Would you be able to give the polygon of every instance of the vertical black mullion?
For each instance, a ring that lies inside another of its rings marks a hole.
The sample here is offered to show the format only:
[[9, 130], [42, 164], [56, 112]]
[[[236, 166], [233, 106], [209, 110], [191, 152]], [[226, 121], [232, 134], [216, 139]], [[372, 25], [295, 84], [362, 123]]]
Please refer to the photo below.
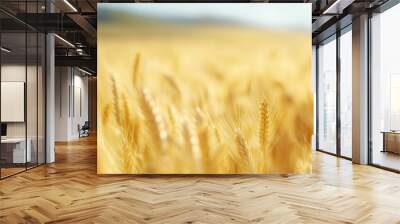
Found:
[[72, 87], [71, 89], [72, 97], [72, 110], [73, 118], [75, 118], [75, 74], [74, 67], [71, 67], [72, 71], [72, 77], [71, 75], [72, 81], [71, 79], [72, 83]]
[[[48, 58], [47, 57], [47, 47], [48, 41], [47, 39], [49, 34], [46, 31], [44, 34], [44, 137], [43, 135], [44, 141], [44, 163], [47, 163], [47, 150], [48, 152], [47, 145], [48, 145], [47, 138], [47, 123], [48, 125], [47, 118], [47, 105], [48, 107], [47, 100], [47, 91], [48, 93], [47, 86], [48, 75], [47, 62]], [[45, 3], [45, 13], [48, 13], [48, 0], [45, 0], [44, 5]], [[43, 72], [43, 68], [42, 71]], [[43, 77], [43, 73], [42, 74]]]
[[372, 65], [371, 61], [372, 53], [372, 31], [371, 27], [372, 13], [371, 11], [368, 12], [367, 29], [367, 45], [368, 49], [367, 58], [367, 67], [368, 65], [367, 74], [367, 105], [367, 119], [368, 125], [367, 123], [368, 135], [367, 139], [368, 143], [368, 164], [373, 164], [373, 160], [372, 135], [372, 95]]
[[[27, 161], [28, 157], [27, 152], [28, 145], [27, 138], [27, 126], [28, 122], [27, 115], [27, 84], [28, 78], [27, 80], [28, 66], [28, 27], [26, 23], [25, 24], [25, 89], [25, 93], [24, 108], [25, 128], [25, 170], [27, 170]], [[25, 2], [25, 21], [27, 21], [27, 0]]]
[[316, 75], [315, 80], [316, 99], [316, 115], [315, 113], [316, 119], [316, 140], [315, 138], [316, 144], [316, 148], [318, 151], [319, 147], [319, 52], [318, 54], [319, 48], [319, 44], [317, 44], [316, 46], [315, 55], [316, 53], [315, 66], [315, 70], [316, 68], [315, 75]]
[[[36, 151], [36, 166], [40, 165], [39, 164], [39, 78], [39, 53], [39, 33], [40, 32], [36, 31]], [[36, 3], [36, 12], [38, 15], [39, 11], [39, 1], [37, 0]]]
[[336, 152], [337, 156], [341, 157], [341, 113], [340, 115], [341, 110], [340, 105], [341, 99], [340, 95], [341, 91], [340, 86], [341, 82], [341, 78], [340, 49], [340, 32], [339, 27], [337, 27], [336, 38]]
[[[47, 46], [48, 42], [47, 37], [48, 39], [48, 34], [49, 33], [45, 32], [44, 37], [44, 81], [44, 137], [43, 135], [44, 141], [44, 163], [47, 163], [47, 150], [48, 152], [47, 145], [48, 145], [47, 140], [47, 123], [48, 125], [47, 118], [47, 81], [48, 77], [47, 66]], [[47, 1], [46, 3], [46, 7], [45, 10], [47, 14]]]
[[[44, 57], [43, 55], [44, 61], [44, 72], [42, 68], [42, 73], [44, 76], [44, 80], [41, 82], [44, 82], [44, 107], [41, 108], [44, 109], [44, 117], [41, 118], [44, 119], [44, 136], [43, 134], [44, 142], [44, 159], [43, 163], [46, 164], [47, 162], [48, 142], [47, 138], [48, 132], [47, 128], [48, 123], [47, 119], [48, 115], [47, 109], [48, 105], [47, 98], [48, 100], [47, 92], [48, 94], [48, 82], [47, 84], [48, 76], [48, 67], [47, 69], [48, 61], [48, 57], [47, 59], [48, 51], [47, 53], [48, 48], [47, 43], [48, 45], [48, 41], [47, 39], [49, 34], [46, 31], [44, 34]], [[47, 11], [47, 5], [45, 10]]]

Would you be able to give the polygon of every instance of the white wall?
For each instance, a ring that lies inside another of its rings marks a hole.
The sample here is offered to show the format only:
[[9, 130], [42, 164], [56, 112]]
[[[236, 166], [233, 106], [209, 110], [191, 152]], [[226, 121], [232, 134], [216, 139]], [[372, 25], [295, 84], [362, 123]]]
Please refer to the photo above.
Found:
[[68, 134], [69, 124], [68, 126], [69, 112], [68, 110], [69, 106], [69, 87], [70, 83], [69, 68], [65, 67], [56, 67], [55, 70], [55, 141], [68, 141]]
[[56, 76], [55, 107], [55, 121], [56, 125], [55, 138], [56, 141], [67, 141], [79, 138], [78, 125], [83, 125], [88, 119], [88, 78], [81, 72], [75, 68], [69, 67], [56, 67]]

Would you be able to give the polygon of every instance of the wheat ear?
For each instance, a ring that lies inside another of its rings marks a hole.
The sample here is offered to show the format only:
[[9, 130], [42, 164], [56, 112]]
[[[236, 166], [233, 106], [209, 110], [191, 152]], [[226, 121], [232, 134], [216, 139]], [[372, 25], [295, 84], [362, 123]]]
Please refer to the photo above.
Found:
[[185, 147], [187, 147], [190, 151], [195, 161], [200, 161], [201, 159], [201, 152], [199, 143], [199, 139], [197, 133], [196, 134], [196, 129], [192, 122], [188, 121], [190, 120], [186, 118], [183, 123], [183, 136]]
[[267, 102], [264, 100], [262, 101], [259, 107], [259, 142], [262, 147], [265, 147], [266, 143], [267, 145], [268, 143], [269, 120], [269, 111]]
[[210, 167], [210, 150], [208, 138], [208, 131], [207, 126], [203, 125], [199, 125], [197, 128], [197, 136], [199, 143], [200, 150], [201, 154], [201, 158], [203, 162], [203, 165], [204, 171], [209, 171]]
[[177, 98], [178, 101], [181, 97], [181, 95], [182, 95], [178, 85], [176, 82], [174, 78], [169, 75], [163, 74], [165, 75], [162, 75], [166, 81], [166, 82], [171, 88], [175, 94], [175, 95]]
[[114, 114], [118, 125], [121, 127], [122, 122], [121, 117], [121, 110], [119, 100], [119, 96], [118, 91], [116, 86], [116, 82], [114, 78], [111, 78], [112, 84], [112, 88], [113, 102]]
[[240, 158], [244, 160], [242, 161], [249, 161], [249, 155], [248, 150], [245, 143], [244, 139], [240, 131], [241, 130], [237, 130], [236, 132], [235, 141], [238, 151]]
[[213, 126], [214, 131], [216, 140], [217, 140], [217, 144], [220, 145], [221, 143], [221, 139], [219, 131], [217, 127]]
[[123, 128], [124, 136], [127, 140], [127, 144], [132, 145], [137, 145], [137, 144], [138, 136], [137, 138], [138, 133], [137, 132], [139, 127], [138, 124], [134, 119], [129, 108], [128, 103], [127, 97], [123, 94], [122, 93], [123, 115]]
[[179, 116], [174, 106], [172, 105], [168, 107], [168, 120], [169, 120], [171, 136], [176, 136], [177, 139], [179, 139], [180, 135], [180, 125]]
[[147, 90], [141, 90], [140, 93], [140, 103], [143, 114], [147, 123], [148, 130], [151, 136], [154, 141], [155, 145], [158, 149], [161, 149], [161, 145], [162, 141], [166, 139], [168, 137], [167, 132], [165, 129], [165, 124], [158, 110], [155, 105], [155, 104]]
[[132, 76], [133, 86], [137, 88], [139, 86], [138, 81], [139, 83], [139, 72], [141, 57], [140, 53], [137, 53], [135, 56], [133, 67], [133, 71]]
[[253, 164], [251, 163], [250, 152], [246, 145], [244, 138], [239, 129], [238, 131], [237, 129], [236, 134], [235, 141], [237, 148], [239, 156], [240, 161], [237, 161], [236, 168], [239, 168], [239, 171], [242, 172], [252, 172], [253, 170]]
[[104, 107], [102, 117], [102, 124], [106, 125], [108, 122], [110, 114], [111, 109], [112, 109], [110, 104], [108, 104]]

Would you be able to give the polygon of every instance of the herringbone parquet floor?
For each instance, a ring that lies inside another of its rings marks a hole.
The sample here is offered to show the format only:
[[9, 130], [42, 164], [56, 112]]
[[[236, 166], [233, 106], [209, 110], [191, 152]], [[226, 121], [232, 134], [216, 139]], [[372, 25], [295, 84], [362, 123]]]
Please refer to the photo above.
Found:
[[310, 175], [295, 175], [287, 177], [272, 175], [188, 176], [97, 176], [96, 171], [96, 139], [92, 137], [80, 141], [57, 145], [57, 163], [40, 167], [7, 179], [0, 181], [0, 223], [153, 223], [374, 223], [400, 223], [400, 175], [371, 167], [354, 165], [348, 161], [320, 153], [314, 154], [314, 172]]

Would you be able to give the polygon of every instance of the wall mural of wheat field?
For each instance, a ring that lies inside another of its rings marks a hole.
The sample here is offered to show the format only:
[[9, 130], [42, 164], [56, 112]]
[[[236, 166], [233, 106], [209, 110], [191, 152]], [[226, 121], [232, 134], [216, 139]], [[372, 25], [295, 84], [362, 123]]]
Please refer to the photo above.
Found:
[[219, 3], [158, 3], [120, 4], [105, 3], [98, 5], [98, 174], [224, 174], [311, 173], [311, 141], [313, 130], [313, 102], [311, 70], [311, 4]]

